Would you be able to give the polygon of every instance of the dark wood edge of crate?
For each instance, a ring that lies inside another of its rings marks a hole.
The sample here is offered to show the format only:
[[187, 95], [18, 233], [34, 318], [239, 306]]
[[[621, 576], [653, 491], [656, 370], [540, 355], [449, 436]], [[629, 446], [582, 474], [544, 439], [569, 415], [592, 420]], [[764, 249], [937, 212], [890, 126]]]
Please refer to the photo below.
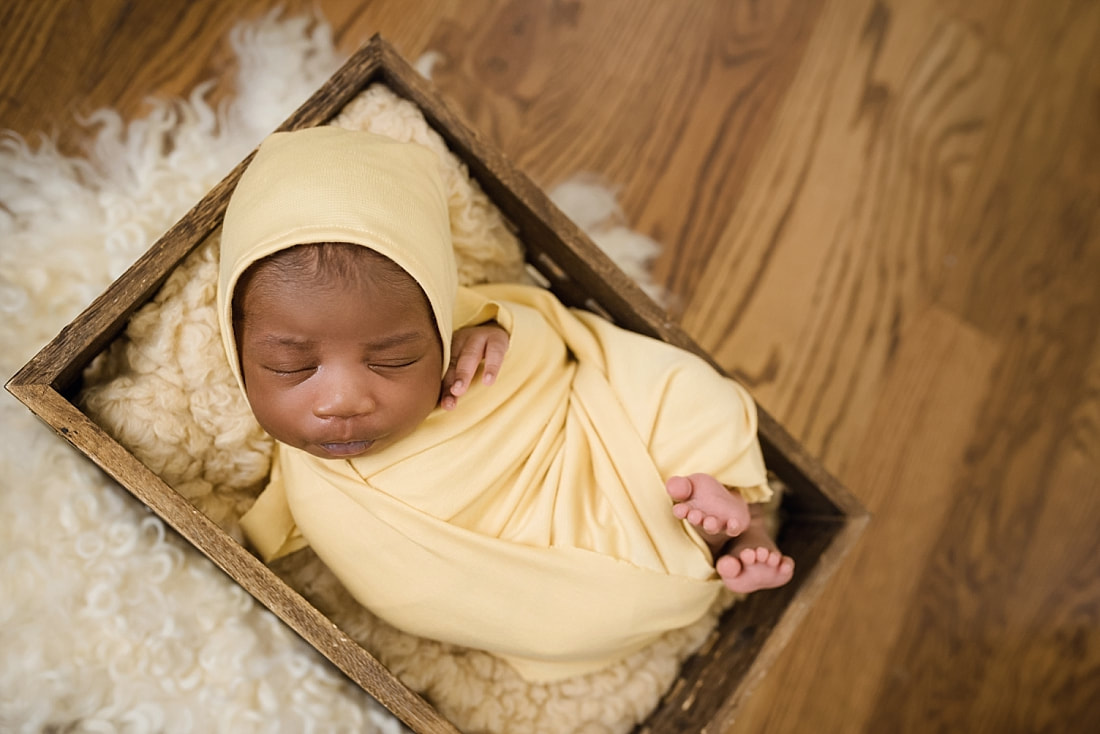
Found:
[[[251, 153], [83, 312], [12, 377], [6, 388], [68, 441], [92, 459], [410, 727], [419, 732], [454, 732], [454, 727], [365, 650], [342, 634], [327, 618], [91, 421], [68, 397], [86, 365], [119, 334], [134, 311], [149, 300], [176, 267], [219, 226], [230, 194], [250, 161]], [[510, 222], [557, 293], [571, 305], [599, 310], [626, 328], [660, 338], [713, 360], [535, 186], [492, 146], [470, 129], [388, 43], [376, 36], [277, 129], [290, 130], [325, 123], [372, 82], [381, 81], [416, 105]], [[766, 670], [863, 527], [867, 517], [857, 500], [822, 468], [765, 410], [760, 409], [760, 436], [769, 466], [789, 485], [788, 510], [809, 544], [794, 556], [818, 554], [810, 569], [800, 567], [795, 582], [783, 589], [766, 593], [781, 596], [783, 613], [775, 617], [776, 597], [752, 596], [725, 617], [707, 653], [694, 656], [661, 707], [642, 728], [647, 731], [678, 731], [729, 718]]]

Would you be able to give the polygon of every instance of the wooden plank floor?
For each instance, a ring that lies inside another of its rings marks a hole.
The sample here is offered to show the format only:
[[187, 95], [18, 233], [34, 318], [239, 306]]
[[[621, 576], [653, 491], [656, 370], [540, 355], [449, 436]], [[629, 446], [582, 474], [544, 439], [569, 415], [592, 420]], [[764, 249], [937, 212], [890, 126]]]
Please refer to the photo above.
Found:
[[[1092, 0], [696, 0], [318, 1], [346, 53], [379, 30], [411, 60], [430, 49], [441, 54], [433, 80], [457, 108], [539, 183], [548, 186], [577, 171], [593, 172], [618, 189], [627, 221], [665, 245], [656, 267], [683, 324], [861, 499], [875, 515], [864, 541], [740, 715], [737, 732], [1072, 732], [1100, 723], [1100, 53], [1100, 4]], [[107, 105], [139, 117], [147, 95], [182, 95], [206, 78], [226, 78], [227, 33], [235, 22], [281, 4], [298, 13], [312, 1], [8, 0], [0, 9], [0, 125], [19, 132], [54, 131], [68, 151], [79, 149], [74, 115]]]

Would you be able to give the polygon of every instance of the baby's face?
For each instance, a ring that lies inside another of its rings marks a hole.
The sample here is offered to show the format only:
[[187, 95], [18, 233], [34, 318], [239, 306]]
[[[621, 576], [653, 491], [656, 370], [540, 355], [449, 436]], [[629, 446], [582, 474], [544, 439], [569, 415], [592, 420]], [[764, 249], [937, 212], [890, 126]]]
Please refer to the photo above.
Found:
[[260, 271], [243, 294], [238, 338], [241, 363], [248, 400], [261, 426], [277, 440], [325, 459], [344, 459], [374, 453], [410, 434], [439, 403], [442, 368], [442, 350], [435, 324], [426, 300], [410, 278], [406, 287], [383, 282], [303, 283]]

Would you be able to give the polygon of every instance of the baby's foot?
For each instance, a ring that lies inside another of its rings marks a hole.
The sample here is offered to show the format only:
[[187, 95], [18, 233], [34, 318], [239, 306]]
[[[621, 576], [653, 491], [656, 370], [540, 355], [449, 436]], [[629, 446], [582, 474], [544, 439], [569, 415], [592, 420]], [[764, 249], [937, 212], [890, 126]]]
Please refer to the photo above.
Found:
[[728, 553], [720, 557], [716, 563], [716, 570], [727, 587], [734, 592], [745, 593], [782, 586], [793, 577], [794, 561], [789, 557], [781, 554], [764, 529], [754, 522], [750, 527], [732, 542]]
[[739, 494], [731, 491], [708, 474], [693, 474], [687, 477], [675, 476], [666, 481], [666, 489], [674, 502], [673, 513], [675, 517], [686, 520], [709, 536], [721, 536], [721, 544], [728, 537], [738, 536], [749, 526], [751, 515], [748, 504]]

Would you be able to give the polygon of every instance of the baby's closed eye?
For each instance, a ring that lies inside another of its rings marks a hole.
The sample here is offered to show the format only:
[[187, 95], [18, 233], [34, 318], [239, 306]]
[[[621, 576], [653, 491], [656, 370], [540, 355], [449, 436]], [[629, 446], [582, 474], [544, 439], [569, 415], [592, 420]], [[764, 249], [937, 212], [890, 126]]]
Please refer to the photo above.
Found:
[[277, 375], [298, 375], [311, 372], [316, 370], [316, 365], [310, 364], [302, 365], [261, 365], [264, 369]]
[[369, 362], [368, 365], [371, 369], [378, 370], [398, 370], [414, 366], [420, 361], [420, 358], [402, 358], [404, 359], [383, 360], [385, 361], [377, 360]]

